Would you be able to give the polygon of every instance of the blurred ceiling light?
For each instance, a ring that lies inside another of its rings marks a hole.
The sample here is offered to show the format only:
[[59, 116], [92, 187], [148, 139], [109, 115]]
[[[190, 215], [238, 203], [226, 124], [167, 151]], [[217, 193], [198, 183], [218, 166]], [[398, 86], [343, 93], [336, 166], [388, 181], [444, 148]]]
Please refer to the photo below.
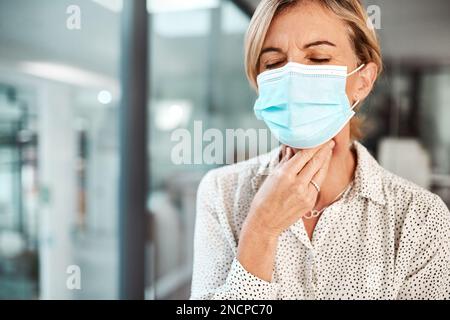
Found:
[[187, 101], [165, 101], [157, 103], [156, 107], [155, 124], [158, 129], [164, 131], [169, 131], [181, 126], [187, 124], [191, 113], [192, 107], [191, 103]]
[[218, 7], [220, 3], [220, 0], [147, 0], [147, 7], [148, 11], [152, 13], [157, 12], [180, 11], [203, 9]]
[[109, 10], [114, 12], [118, 12], [122, 11], [123, 5], [123, 0], [92, 0], [92, 1]]
[[100, 91], [97, 97], [98, 100], [101, 104], [106, 105], [111, 103], [112, 101], [112, 96], [111, 92], [110, 92], [106, 90], [101, 90], [103, 91]]
[[41, 78], [65, 83], [75, 85], [82, 87], [98, 88], [99, 87], [118, 88], [117, 80], [89, 71], [68, 65], [48, 62], [21, 62], [18, 66], [20, 71], [27, 74]]

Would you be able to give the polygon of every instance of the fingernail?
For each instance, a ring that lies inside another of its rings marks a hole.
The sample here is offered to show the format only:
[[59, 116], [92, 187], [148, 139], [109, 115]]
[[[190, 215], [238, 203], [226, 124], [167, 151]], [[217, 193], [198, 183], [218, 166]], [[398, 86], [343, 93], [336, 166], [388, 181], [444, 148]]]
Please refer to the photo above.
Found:
[[331, 140], [329, 144], [330, 148], [334, 148], [335, 144], [334, 140]]

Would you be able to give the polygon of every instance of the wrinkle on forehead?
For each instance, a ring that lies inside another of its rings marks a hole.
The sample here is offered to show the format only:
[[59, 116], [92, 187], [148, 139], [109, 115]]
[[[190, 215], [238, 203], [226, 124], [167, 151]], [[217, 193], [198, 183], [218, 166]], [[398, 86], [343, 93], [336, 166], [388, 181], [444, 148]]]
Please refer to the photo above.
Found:
[[266, 36], [263, 47], [278, 47], [286, 51], [290, 48], [302, 48], [306, 43], [315, 41], [319, 39], [325, 38], [340, 47], [351, 46], [349, 34], [349, 28], [346, 23], [332, 12], [321, 5], [308, 0], [304, 1], [300, 1], [294, 5], [290, 5], [275, 15], [272, 21]]

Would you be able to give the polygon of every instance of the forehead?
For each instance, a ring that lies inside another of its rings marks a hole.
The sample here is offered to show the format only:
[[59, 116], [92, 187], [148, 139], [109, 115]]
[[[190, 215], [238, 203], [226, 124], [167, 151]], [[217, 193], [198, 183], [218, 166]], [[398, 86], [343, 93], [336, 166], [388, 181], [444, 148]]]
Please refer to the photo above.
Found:
[[331, 41], [338, 46], [349, 45], [348, 27], [342, 19], [331, 11], [316, 3], [309, 1], [303, 2], [284, 9], [275, 16], [272, 21], [266, 36], [264, 43], [264, 47], [270, 46], [281, 47], [285, 46], [293, 42], [300, 46], [319, 39]]

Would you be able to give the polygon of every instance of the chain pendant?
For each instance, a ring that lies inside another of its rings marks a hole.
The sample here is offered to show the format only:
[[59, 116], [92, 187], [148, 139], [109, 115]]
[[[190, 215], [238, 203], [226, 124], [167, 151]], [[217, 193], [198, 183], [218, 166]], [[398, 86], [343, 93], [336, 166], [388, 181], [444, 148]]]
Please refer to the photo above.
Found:
[[317, 210], [313, 209], [313, 210], [308, 213], [309, 214], [304, 215], [304, 218], [309, 220], [310, 219], [311, 219], [319, 217], [323, 210]]

